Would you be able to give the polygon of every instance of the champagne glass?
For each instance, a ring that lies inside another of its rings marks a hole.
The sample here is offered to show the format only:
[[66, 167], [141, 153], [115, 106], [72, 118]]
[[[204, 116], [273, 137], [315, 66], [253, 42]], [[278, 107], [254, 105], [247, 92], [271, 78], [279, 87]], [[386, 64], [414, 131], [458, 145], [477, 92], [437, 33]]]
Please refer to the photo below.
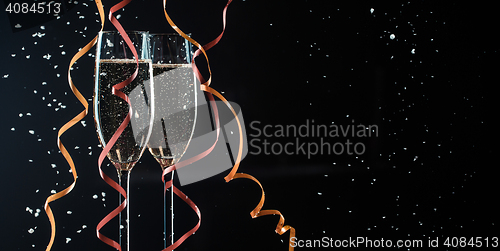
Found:
[[[151, 50], [153, 66], [153, 75], [155, 88], [154, 93], [156, 110], [151, 137], [148, 144], [149, 151], [161, 166], [162, 170], [179, 162], [183, 156], [188, 146], [194, 131], [197, 112], [197, 86], [191, 65], [192, 51], [192, 44], [180, 35], [176, 34], [151, 34]], [[167, 199], [165, 195], [164, 199], [164, 245], [166, 249], [169, 240], [171, 246], [174, 242], [174, 226], [173, 187], [170, 187], [170, 238], [168, 238], [167, 231]], [[172, 171], [170, 178], [173, 186], [175, 171]]]
[[[130, 115], [130, 121], [107, 154], [108, 158], [117, 170], [119, 183], [126, 192], [127, 205], [129, 205], [129, 182], [131, 170], [138, 161], [143, 153], [151, 134], [154, 109], [154, 102], [152, 76], [152, 67], [150, 53], [149, 32], [127, 32], [137, 54], [138, 65], [132, 49], [128, 47], [122, 35], [116, 31], [104, 31], [99, 33], [99, 38], [97, 47], [95, 73], [94, 108], [94, 119], [99, 139], [103, 148], [106, 146], [127, 116]], [[120, 212], [119, 219], [120, 224], [119, 243], [123, 250], [130, 250], [129, 243], [129, 206], [127, 206], [125, 217]], [[131, 77], [137, 68], [138, 69], [136, 77], [130, 83], [119, 90], [129, 97], [129, 102], [116, 95], [116, 90], [113, 90], [113, 86], [122, 83]], [[123, 201], [120, 194], [120, 205]]]

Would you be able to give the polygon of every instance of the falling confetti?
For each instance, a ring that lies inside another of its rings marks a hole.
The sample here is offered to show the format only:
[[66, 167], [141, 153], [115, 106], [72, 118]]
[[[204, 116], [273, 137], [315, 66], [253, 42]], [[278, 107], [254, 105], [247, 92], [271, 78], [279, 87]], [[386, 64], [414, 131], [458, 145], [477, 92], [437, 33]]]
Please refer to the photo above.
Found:
[[[286, 19], [268, 18], [259, 29], [272, 35], [266, 43], [278, 42], [286, 53], [277, 50], [273, 52], [283, 60], [282, 77], [286, 78], [287, 52], [295, 52], [291, 61], [315, 65], [314, 71], [304, 67], [304, 74], [293, 70], [293, 81], [308, 87], [301, 90], [301, 98], [292, 102], [285, 102], [289, 107], [279, 109], [296, 111], [297, 120], [284, 120], [292, 123], [306, 117], [321, 120], [315, 111], [333, 104], [335, 99], [352, 101], [343, 103], [328, 115], [339, 124], [344, 124], [343, 117], [357, 119], [365, 112], [370, 115], [364, 118], [376, 120], [381, 130], [380, 142], [374, 139], [365, 155], [350, 159], [346, 156], [336, 156], [326, 162], [331, 169], [317, 171], [312, 165], [307, 171], [317, 172], [320, 179], [314, 182], [314, 190], [307, 191], [315, 199], [303, 198], [313, 209], [317, 202], [322, 206], [316, 209], [337, 225], [304, 233], [303, 237], [331, 235], [346, 225], [353, 234], [363, 235], [368, 229], [376, 235], [385, 234], [388, 239], [395, 232], [409, 237], [425, 239], [432, 235], [442, 236], [461, 231], [467, 233], [477, 227], [488, 226], [496, 230], [499, 223], [484, 219], [489, 212], [482, 199], [489, 198], [488, 189], [475, 194], [471, 187], [487, 186], [478, 178], [488, 176], [487, 170], [479, 169], [477, 174], [473, 172], [474, 164], [463, 168], [461, 161], [484, 150], [483, 138], [489, 122], [483, 115], [487, 113], [487, 96], [483, 95], [487, 70], [484, 58], [497, 56], [499, 50], [475, 45], [474, 34], [481, 34], [479, 41], [487, 42], [489, 34], [480, 27], [491, 27], [488, 22], [476, 26], [473, 12], [457, 5], [454, 20], [440, 14], [451, 11], [438, 5], [425, 7], [425, 1], [405, 2], [394, 5], [378, 5], [348, 8], [342, 3], [333, 4], [327, 9], [306, 0], [300, 13], [310, 15], [303, 19], [313, 25], [307, 36], [281, 33]], [[43, 78], [30, 79], [14, 70], [2, 70], [3, 87], [9, 85], [28, 99], [29, 106], [19, 105], [12, 107], [4, 129], [5, 137], [26, 137], [44, 157], [29, 155], [20, 159], [27, 167], [48, 170], [47, 175], [66, 174], [66, 165], [59, 162], [52, 137], [60, 127], [60, 123], [47, 121], [47, 130], [32, 124], [44, 114], [55, 116], [54, 122], [76, 108], [72, 99], [60, 90], [64, 84], [68, 55], [79, 48], [65, 40], [53, 27], [62, 28], [70, 35], [93, 37], [96, 29], [94, 9], [86, 3], [79, 3], [81, 7], [69, 22], [66, 17], [21, 32], [26, 24], [12, 23], [23, 43], [16, 43], [5, 50], [5, 58], [16, 64], [33, 64], [45, 72]], [[29, 204], [35, 208], [23, 206], [19, 207], [31, 222], [22, 226], [23, 234], [34, 239], [37, 221], [45, 220], [44, 214], [37, 209], [41, 205]], [[78, 142], [80, 148], [68, 142], [68, 149], [75, 149], [75, 159], [93, 162], [91, 143], [98, 152], [97, 143]], [[76, 245], [78, 238], [70, 235], [85, 232], [86, 225], [60, 231], [64, 235], [59, 240]], [[49, 186], [38, 189], [32, 187], [27, 190], [33, 197], [56, 193], [51, 180]], [[88, 189], [83, 198], [98, 200], [95, 204], [101, 206], [106, 193]], [[61, 208], [72, 218], [80, 212], [76, 209]], [[94, 125], [81, 120], [81, 130], [89, 130]], [[292, 156], [277, 156], [279, 161], [294, 160]], [[462, 211], [455, 208], [468, 208], [471, 213], [458, 216]], [[73, 70], [83, 72], [84, 66], [76, 64]], [[360, 222], [353, 219], [369, 217], [368, 221]], [[123, 12], [123, 19], [134, 18]], [[111, 205], [114, 194], [107, 194]], [[274, 60], [273, 55], [266, 55], [266, 60]], [[476, 65], [481, 65], [485, 68], [478, 72]], [[462, 82], [461, 77], [470, 81], [468, 85]], [[452, 63], [452, 59], [461, 56], [460, 60]], [[372, 111], [372, 99], [377, 102]], [[301, 221], [290, 216], [289, 221]], [[384, 163], [383, 168], [373, 162]], [[265, 121], [265, 116], [254, 119]], [[278, 94], [275, 102], [281, 101]], [[95, 57], [93, 52], [87, 56]]]

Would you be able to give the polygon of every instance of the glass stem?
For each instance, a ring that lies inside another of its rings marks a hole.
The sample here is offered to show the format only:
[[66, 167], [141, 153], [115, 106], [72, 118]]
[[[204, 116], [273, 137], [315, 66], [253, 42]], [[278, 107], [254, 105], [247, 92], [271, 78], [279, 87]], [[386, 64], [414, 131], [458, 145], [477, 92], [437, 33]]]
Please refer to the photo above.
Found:
[[[122, 251], [130, 251], [129, 244], [129, 236], [130, 224], [129, 219], [130, 213], [129, 208], [130, 208], [129, 204], [130, 200], [129, 193], [129, 189], [130, 171], [118, 171], [119, 179], [119, 183], [121, 187], [125, 190], [127, 199], [127, 205], [125, 208], [125, 210], [119, 213], [119, 243], [121, 247]], [[124, 198], [120, 193], [119, 195], [120, 206], [123, 202]]]
[[[172, 245], [174, 242], [174, 203], [173, 205], [174, 197], [173, 186], [174, 174], [175, 170], [171, 172], [171, 176], [172, 186], [168, 189], [170, 189], [170, 202], [167, 198], [167, 196], [164, 196], [164, 248], [167, 248], [168, 245]], [[168, 232], [167, 227], [167, 218], [168, 218], [167, 214], [167, 210], [168, 206], [170, 208], [170, 229]], [[167, 205], [170, 203], [170, 206]]]
[[171, 240], [170, 242], [172, 246], [174, 243], [174, 192], [173, 185], [175, 170], [173, 170], [171, 175], [172, 187], [171, 186], [170, 201], [171, 225]]
[[[167, 197], [165, 192], [164, 197], [164, 208], [163, 212], [164, 216], [164, 222], [163, 220], [164, 226], [163, 225], [164, 229], [163, 232], [164, 236], [164, 249], [166, 249], [168, 244], [168, 239], [167, 222], [167, 204], [168, 202]], [[164, 186], [165, 188], [166, 181], [165, 179], [164, 182]]]
[[[172, 185], [170, 188], [170, 202], [167, 198], [167, 196], [164, 196], [164, 248], [167, 248], [168, 245], [172, 245], [174, 242], [174, 195], [173, 188], [174, 174], [175, 170], [171, 172], [171, 177]], [[170, 208], [170, 229], [168, 232], [167, 227], [167, 210], [168, 206]], [[170, 206], [167, 205], [170, 203]]]
[[[170, 242], [170, 245], [174, 244], [174, 179], [175, 169], [170, 176], [170, 180], [172, 181], [172, 185], [170, 188], [170, 231], [167, 231], [167, 210], [168, 206], [167, 205], [169, 202], [167, 198], [167, 196], [163, 196], [163, 244], [164, 248], [168, 248], [167, 247]], [[163, 182], [164, 187], [165, 186], [165, 182]], [[168, 233], [169, 233], [170, 232], [170, 237]]]

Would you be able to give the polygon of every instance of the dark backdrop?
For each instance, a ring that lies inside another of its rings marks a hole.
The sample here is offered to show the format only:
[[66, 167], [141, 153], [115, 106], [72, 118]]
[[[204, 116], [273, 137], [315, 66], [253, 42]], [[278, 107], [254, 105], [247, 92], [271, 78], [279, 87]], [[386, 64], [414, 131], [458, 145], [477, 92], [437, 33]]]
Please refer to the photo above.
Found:
[[[343, 136], [327, 139], [331, 143], [347, 141], [362, 142], [367, 148], [363, 154], [316, 154], [309, 157], [304, 154], [248, 154], [239, 170], [256, 176], [263, 184], [266, 192], [265, 209], [278, 209], [285, 215], [286, 223], [296, 228], [298, 239], [319, 239], [327, 237], [337, 240], [360, 237], [396, 240], [425, 240], [450, 237], [498, 237], [497, 166], [494, 155], [496, 133], [493, 84], [498, 82], [494, 74], [498, 67], [498, 40], [494, 7], [477, 2], [411, 1], [376, 3], [369, 1], [248, 1], [236, 0], [229, 6], [226, 34], [219, 44], [208, 52], [213, 74], [213, 87], [241, 106], [248, 134], [256, 134], [249, 124], [259, 120], [261, 128], [266, 125], [302, 125], [309, 122], [318, 125], [378, 125], [378, 135], [364, 138]], [[4, 4], [0, 13], [0, 75], [2, 118], [0, 129], [3, 145], [2, 150], [0, 250], [44, 250], [50, 238], [50, 224], [42, 208], [52, 190], [61, 191], [73, 181], [67, 163], [58, 151], [56, 141], [58, 129], [83, 109], [67, 85], [67, 70], [71, 57], [95, 36], [100, 26], [94, 1], [64, 1], [63, 12], [59, 19], [31, 13], [7, 15]], [[260, 189], [247, 179], [224, 183], [222, 174], [181, 188], [202, 210], [202, 225], [198, 232], [177, 250], [287, 250], [288, 233], [281, 237], [273, 232], [279, 217], [273, 216], [251, 219], [249, 213], [259, 201]], [[75, 161], [79, 177], [76, 187], [69, 195], [51, 204], [57, 222], [57, 235], [53, 250], [113, 250], [95, 238], [95, 228], [98, 222], [117, 205], [118, 195], [101, 180], [97, 170], [98, 143], [91, 112], [86, 118], [63, 135], [62, 139]], [[132, 250], [162, 250], [162, 186], [159, 167], [149, 154], [145, 154], [132, 173], [131, 203], [132, 221]], [[221, 32], [224, 0], [196, 1], [167, 1], [167, 10], [178, 26], [204, 45]], [[173, 32], [163, 16], [161, 1], [135, 1], [118, 13], [124, 27], [129, 30], [149, 30], [153, 32]], [[89, 101], [92, 97], [94, 54], [94, 49], [78, 61], [72, 74], [75, 84]], [[177, 202], [178, 236], [196, 223], [196, 216], [186, 207]], [[248, 140], [257, 139], [275, 144], [295, 142], [295, 137], [269, 137], [248, 135]], [[116, 239], [114, 223], [106, 227], [102, 232]], [[300, 137], [301, 142], [319, 142], [319, 137]], [[107, 166], [103, 170], [114, 178], [114, 168]], [[106, 11], [118, 1], [104, 1]], [[105, 29], [113, 29], [108, 20]]]

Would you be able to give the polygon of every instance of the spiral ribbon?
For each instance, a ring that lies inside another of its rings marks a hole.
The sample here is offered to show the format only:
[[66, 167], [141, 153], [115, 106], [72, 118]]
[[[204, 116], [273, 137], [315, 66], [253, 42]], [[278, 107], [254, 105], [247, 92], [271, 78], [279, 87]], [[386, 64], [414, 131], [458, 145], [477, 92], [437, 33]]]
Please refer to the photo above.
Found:
[[[188, 238], [196, 232], [199, 228], [201, 224], [201, 212], [194, 202], [190, 199], [179, 189], [173, 185], [173, 180], [165, 181], [164, 177], [169, 173], [175, 170], [193, 163], [203, 158], [209, 154], [215, 147], [219, 139], [220, 129], [218, 125], [218, 120], [216, 121], [217, 129], [217, 134], [216, 139], [212, 146], [203, 152], [197, 155], [186, 160], [181, 161], [175, 164], [164, 169], [162, 173], [162, 180], [165, 184], [164, 189], [164, 197], [166, 194], [168, 188], [172, 187], [174, 193], [194, 210], [198, 217], [198, 221], [196, 225], [190, 230], [184, 234], [176, 241], [172, 244], [166, 248], [161, 251], [171, 251], [179, 246]], [[215, 105], [215, 101], [212, 96], [209, 100], [214, 107]], [[216, 107], [213, 109], [216, 111]]]
[[108, 18], [118, 31], [131, 51], [136, 61], [136, 68], [133, 74], [123, 82], [112, 86], [112, 93], [127, 102], [129, 106], [129, 111], [121, 124], [103, 149], [98, 159], [99, 172], [102, 179], [109, 185], [120, 193], [124, 198], [123, 203], [115, 209], [100, 221], [96, 228], [97, 236], [100, 240], [120, 251], [121, 251], [121, 246], [115, 241], [107, 237], [100, 233], [100, 230], [112, 219], [117, 216], [120, 212], [124, 210], [127, 205], [127, 196], [125, 191], [122, 187], [103, 172], [101, 168], [103, 162], [107, 154], [116, 142], [127, 126], [131, 119], [132, 107], [131, 103], [127, 95], [121, 91], [126, 86], [132, 82], [138, 76], [139, 62], [137, 52], [132, 42], [121, 25], [113, 14], [128, 4], [133, 0], [124, 0], [111, 7]]
[[[68, 69], [68, 81], [70, 88], [75, 96], [84, 107], [84, 110], [72, 119], [66, 123], [59, 129], [57, 137], [57, 144], [60, 151], [68, 163], [71, 169], [73, 177], [73, 181], [67, 188], [48, 197], [45, 203], [44, 208], [49, 220], [51, 227], [51, 235], [49, 243], [47, 246], [46, 251], [50, 251], [54, 243], [56, 230], [55, 219], [49, 203], [61, 198], [71, 192], [76, 184], [77, 178], [78, 177], [74, 161], [60, 139], [62, 135], [74, 125], [83, 119], [88, 113], [88, 103], [83, 95], [79, 91], [74, 84], [71, 77], [71, 69], [75, 62], [91, 49], [97, 43], [98, 36], [96, 36], [76, 54], [73, 57], [70, 62]], [[101, 0], [95, 0], [99, 12], [101, 23], [101, 27], [100, 31], [102, 31], [104, 27], [104, 12]]]
[[[265, 200], [265, 195], [262, 184], [254, 177], [248, 174], [242, 173], [237, 173], [242, 157], [243, 141], [243, 137], [241, 124], [236, 113], [228, 101], [218, 92], [209, 86], [211, 82], [212, 78], [208, 57], [206, 51], [214, 46], [219, 42], [223, 35], [225, 30], [227, 9], [232, 0], [229, 0], [223, 11], [223, 29], [220, 35], [215, 39], [204, 46], [202, 46], [179, 29], [169, 16], [166, 10], [166, 0], [163, 0], [164, 13], [167, 20], [170, 25], [176, 32], [199, 48], [195, 53], [193, 58], [192, 65], [193, 70], [199, 81], [202, 83], [200, 87], [203, 91], [207, 92], [209, 98], [212, 104], [214, 116], [217, 127], [217, 139], [213, 146], [208, 150], [194, 157], [197, 160], [207, 155], [215, 145], [219, 137], [219, 120], [216, 103], [215, 105], [213, 95], [217, 96], [230, 109], [234, 116], [238, 125], [239, 137], [239, 142], [237, 158], [233, 167], [229, 174], [225, 178], [226, 182], [239, 178], [244, 178], [249, 179], [258, 184], [261, 189], [261, 199], [257, 206], [250, 213], [251, 217], [254, 218], [267, 215], [279, 215], [280, 218], [275, 230], [279, 234], [281, 235], [290, 230], [289, 246], [289, 251], [293, 251], [292, 239], [295, 235], [295, 229], [288, 225], [284, 225], [285, 220], [283, 215], [277, 210], [261, 210]], [[194, 59], [202, 53], [204, 55], [207, 62], [207, 66], [209, 74], [209, 79], [205, 81], [196, 66]], [[163, 175], [171, 171], [184, 166], [180, 163], [164, 170]], [[168, 248], [162, 251], [169, 251], [173, 249]], [[195, 228], [199, 228], [199, 222]], [[194, 211], [198, 210], [193, 208]]]

